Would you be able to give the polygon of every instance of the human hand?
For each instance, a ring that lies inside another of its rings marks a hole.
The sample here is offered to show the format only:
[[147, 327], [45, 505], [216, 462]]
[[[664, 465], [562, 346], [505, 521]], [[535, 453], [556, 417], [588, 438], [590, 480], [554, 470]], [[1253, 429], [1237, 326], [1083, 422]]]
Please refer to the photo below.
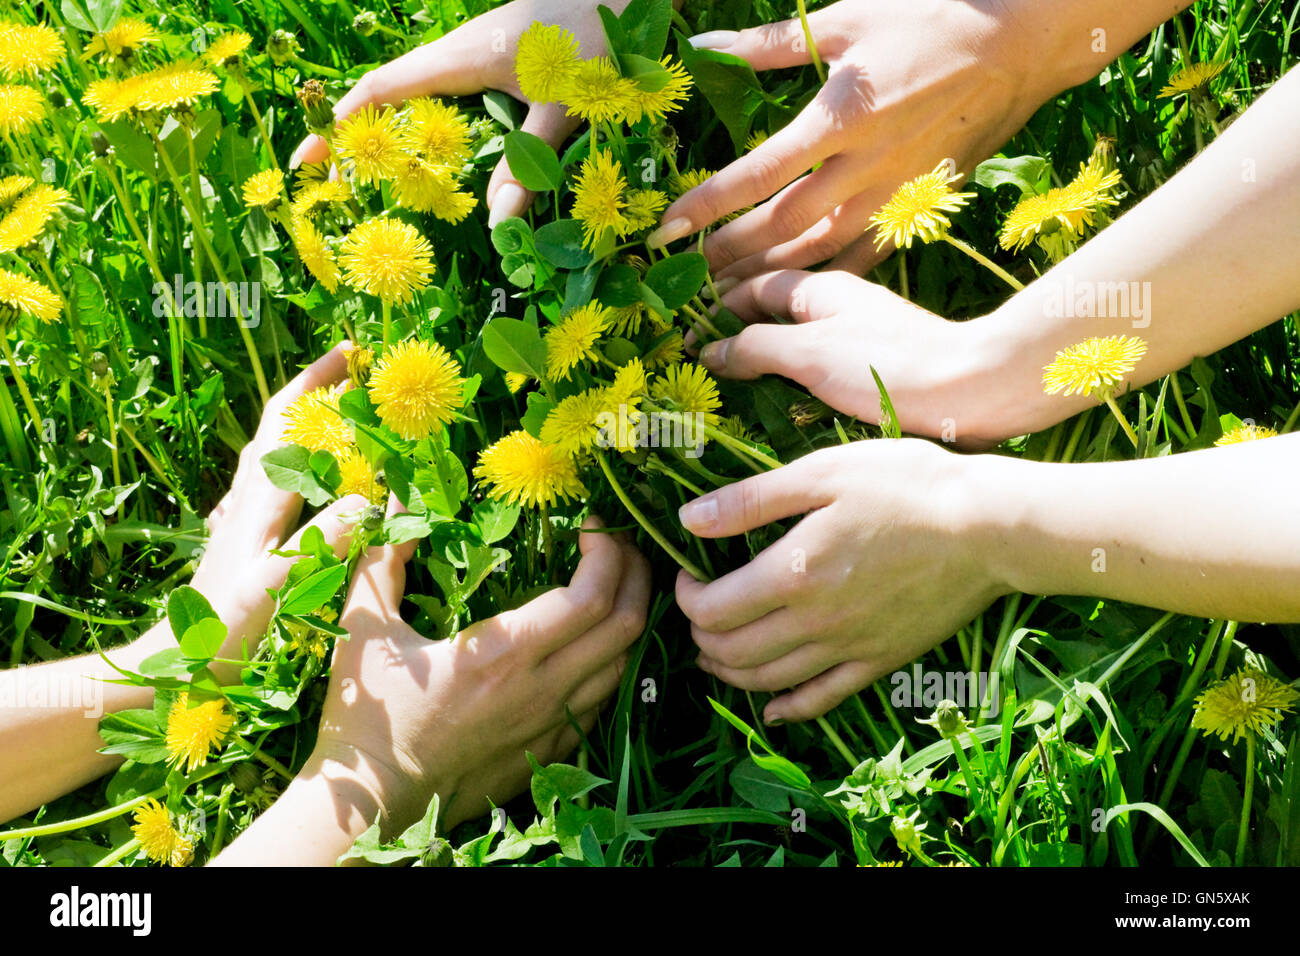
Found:
[[780, 469], [733, 484], [684, 505], [680, 516], [685, 528], [702, 537], [730, 537], [788, 517], [807, 515], [788, 533], [745, 566], [707, 585], [682, 572], [677, 580], [677, 603], [691, 620], [701, 668], [739, 689], [779, 693], [763, 710], [766, 723], [810, 720], [825, 713], [854, 693], [939, 644], [1010, 588], [995, 577], [981, 551], [983, 511], [968, 490], [971, 474], [984, 460], [951, 454], [925, 441], [880, 439], [818, 451]]
[[[514, 55], [520, 35], [536, 21], [560, 25], [574, 34], [583, 56], [597, 56], [608, 52], [597, 8], [601, 3], [619, 14], [631, 0], [515, 0], [479, 16], [438, 39], [413, 50], [365, 74], [334, 106], [335, 118], [342, 119], [370, 105], [397, 105], [416, 96], [465, 96], [489, 90], [503, 91], [530, 107], [520, 128], [541, 138], [557, 150], [579, 123], [559, 104], [531, 104], [520, 90], [515, 76]], [[486, 191], [490, 227], [508, 218], [524, 214], [534, 196], [518, 182], [504, 157], [496, 168]], [[305, 162], [321, 162], [329, 155], [325, 139], [312, 135], [299, 144], [290, 161], [291, 168]]]
[[[396, 830], [420, 817], [434, 793], [440, 794], [444, 828], [486, 811], [489, 799], [498, 804], [524, 789], [530, 772], [525, 750], [546, 764], [572, 751], [581, 740], [568, 715], [586, 732], [594, 723], [600, 707], [619, 687], [629, 647], [644, 627], [650, 592], [649, 564], [632, 546], [595, 530], [578, 536], [582, 557], [569, 585], [546, 593], [524, 606], [473, 625], [452, 640], [428, 641], [401, 620], [398, 609], [405, 586], [405, 565], [415, 545], [375, 547], [361, 561], [340, 623], [352, 636], [336, 645], [329, 688], [312, 765], [326, 765], [369, 793]], [[590, 518], [584, 528], [597, 529], [600, 523]]]
[[[1065, 86], [1051, 57], [1026, 55], [1028, 43], [1016, 0], [841, 0], [808, 16], [818, 51], [830, 70], [827, 84], [794, 120], [755, 149], [673, 203], [663, 215], [663, 226], [647, 240], [653, 247], [684, 238], [749, 205], [769, 201], [711, 234], [703, 247], [718, 278], [742, 277], [774, 269], [802, 268], [832, 258], [832, 266], [860, 273], [881, 258], [864, 232], [869, 220], [899, 185], [949, 159], [966, 173], [1006, 142], [1045, 99]], [[811, 62], [799, 19], [739, 31], [720, 31], [693, 37], [694, 46], [740, 56], [759, 71], [798, 66]]]
[[[346, 346], [339, 345], [306, 368], [267, 402], [254, 437], [242, 451], [230, 489], [207, 518], [210, 538], [191, 584], [208, 599], [230, 633], [218, 657], [240, 657], [245, 641], [251, 649], [258, 645], [274, 612], [273, 592], [281, 586], [296, 558], [271, 555], [272, 550], [296, 551], [306, 527], [319, 527], [326, 541], [341, 558], [349, 543], [351, 527], [344, 516], [361, 511], [369, 502], [361, 495], [348, 496], [327, 506], [304, 528], [293, 534], [304, 503], [299, 495], [276, 488], [267, 477], [260, 461], [265, 454], [282, 446], [283, 413], [294, 400], [318, 387], [335, 385], [347, 376]], [[165, 647], [175, 642], [165, 625], [159, 633]]]
[[[961, 447], [982, 448], [1028, 430], [1029, 410], [1042, 399], [1041, 387], [1028, 396], [1015, 393], [1006, 372], [1018, 357], [984, 320], [957, 322], [944, 320], [883, 288], [844, 272], [809, 273], [784, 270], [745, 281], [723, 297], [723, 304], [750, 324], [736, 336], [704, 345], [698, 360], [719, 376], [743, 380], [774, 373], [799, 383], [836, 410], [876, 424], [881, 416], [880, 394], [870, 370], [874, 366], [889, 393], [901, 428], [906, 432], [938, 438]], [[795, 321], [784, 326], [766, 321], [774, 316]]]

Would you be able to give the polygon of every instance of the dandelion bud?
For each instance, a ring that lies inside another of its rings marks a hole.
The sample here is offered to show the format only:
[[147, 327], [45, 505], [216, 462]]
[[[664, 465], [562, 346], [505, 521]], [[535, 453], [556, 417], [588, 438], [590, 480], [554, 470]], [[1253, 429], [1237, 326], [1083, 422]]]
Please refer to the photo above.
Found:
[[106, 157], [110, 155], [112, 148], [106, 136], [100, 131], [95, 131], [91, 137], [91, 141], [94, 154], [98, 157]]
[[925, 855], [921, 846], [920, 833], [925, 829], [925, 824], [917, 825], [920, 810], [909, 817], [896, 816], [891, 820], [890, 829], [901, 851], [921, 858]]
[[361, 388], [365, 386], [369, 378], [374, 359], [373, 350], [366, 348], [354, 348], [347, 354], [347, 364], [349, 379], [354, 387]]
[[64, 108], [67, 104], [67, 97], [61, 90], [55, 89], [49, 93], [49, 101], [52, 107], [57, 110]]
[[441, 838], [435, 838], [426, 849], [422, 856], [421, 861], [424, 867], [449, 867], [454, 865], [454, 858], [451, 845], [445, 840]]
[[262, 777], [260, 772], [251, 761], [244, 761], [234, 765], [231, 769], [231, 779], [237, 789], [244, 794], [252, 794], [262, 785]]
[[334, 120], [332, 105], [329, 101], [324, 85], [320, 80], [310, 79], [303, 83], [296, 95], [304, 111], [307, 125], [314, 132], [325, 132], [330, 128]]
[[792, 404], [788, 411], [789, 418], [796, 427], [807, 428], [826, 418], [831, 410], [825, 403], [815, 399], [809, 399]]
[[354, 17], [352, 26], [354, 31], [360, 36], [367, 37], [374, 33], [377, 25], [377, 18], [375, 13], [371, 11], [361, 11]]
[[379, 505], [372, 504], [367, 506], [362, 515], [361, 522], [361, 527], [368, 532], [374, 532], [379, 530], [383, 523], [384, 517], [384, 508]]
[[278, 29], [269, 38], [266, 50], [268, 55], [274, 64], [281, 65], [296, 57], [300, 50], [300, 46], [295, 35], [287, 30]]
[[954, 701], [945, 699], [941, 701], [930, 718], [919, 722], [933, 727], [946, 739], [951, 739], [969, 731], [970, 727], [960, 709]]

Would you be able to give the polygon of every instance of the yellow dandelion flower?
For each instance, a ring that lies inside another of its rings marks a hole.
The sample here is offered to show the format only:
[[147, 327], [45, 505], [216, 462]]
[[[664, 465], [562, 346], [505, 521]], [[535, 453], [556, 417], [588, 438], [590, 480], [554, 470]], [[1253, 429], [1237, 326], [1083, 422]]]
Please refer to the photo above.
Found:
[[714, 171], [706, 169], [695, 169], [675, 174], [669, 179], [669, 184], [674, 199], [679, 198], [702, 184], [715, 175]]
[[579, 66], [579, 47], [573, 33], [558, 26], [535, 22], [519, 38], [515, 61], [515, 70], [521, 92], [526, 99], [538, 103], [549, 103], [558, 101], [574, 80]]
[[635, 335], [640, 329], [646, 314], [645, 304], [639, 302], [629, 306], [610, 308], [610, 331], [612, 335], [622, 337]]
[[1258, 735], [1281, 720], [1284, 715], [1293, 710], [1300, 695], [1295, 689], [1256, 669], [1245, 668], [1197, 696], [1192, 727], [1203, 731], [1206, 736], [1216, 735], [1223, 741], [1236, 742], [1246, 735]]
[[31, 177], [21, 175], [12, 175], [0, 179], [0, 207], [5, 207], [9, 205], [35, 183]]
[[530, 376], [522, 373], [506, 372], [504, 378], [508, 391], [512, 394], [517, 394], [521, 389], [525, 387], [530, 380]]
[[437, 193], [428, 211], [437, 218], [456, 225], [463, 220], [476, 208], [478, 201], [474, 195], [459, 189], [453, 189]]
[[637, 123], [644, 117], [657, 124], [663, 120], [667, 114], [681, 109], [691, 90], [692, 78], [683, 64], [665, 56], [660, 63], [668, 71], [669, 79], [663, 87], [652, 92], [640, 88], [634, 83], [629, 95], [630, 103], [627, 114], [628, 122]]
[[344, 281], [352, 287], [377, 297], [387, 303], [401, 304], [410, 300], [416, 291], [427, 286], [434, 271], [432, 246], [420, 232], [405, 222], [387, 217], [378, 217], [366, 221], [352, 229], [343, 240], [339, 261], [345, 271]]
[[541, 428], [540, 439], [545, 444], [557, 448], [570, 455], [576, 455], [589, 450], [595, 445], [598, 435], [597, 418], [607, 407], [603, 388], [593, 388], [561, 400], [548, 415]]
[[291, 215], [296, 218], [304, 218], [314, 216], [336, 204], [346, 202], [352, 198], [353, 192], [349, 185], [339, 180], [332, 181], [328, 180], [309, 182], [304, 185], [300, 176], [298, 191], [294, 195], [291, 205]]
[[0, 134], [7, 137], [24, 133], [45, 116], [46, 108], [44, 99], [36, 89], [22, 85], [0, 85]]
[[322, 386], [300, 396], [285, 409], [283, 416], [285, 426], [280, 439], [312, 451], [328, 451], [338, 459], [355, 443], [351, 425], [339, 415], [338, 404], [343, 392], [343, 385], [333, 386]]
[[25, 247], [38, 239], [60, 206], [71, 199], [71, 195], [64, 189], [40, 183], [20, 198], [0, 222], [0, 252], [12, 252]]
[[1214, 444], [1220, 447], [1275, 437], [1279, 434], [1275, 429], [1256, 425], [1252, 423], [1247, 423], [1238, 426], [1223, 434]]
[[1158, 94], [1159, 98], [1170, 98], [1199, 91], [1205, 91], [1211, 81], [1225, 70], [1229, 64], [1225, 61], [1208, 62], [1187, 64], [1172, 76]]
[[392, 347], [371, 373], [367, 386], [372, 401], [382, 422], [405, 440], [417, 440], [438, 432], [454, 417], [455, 411], [464, 405], [465, 380], [461, 376], [460, 365], [441, 344], [408, 340]]
[[31, 78], [51, 69], [61, 61], [65, 53], [64, 41], [55, 29], [46, 24], [26, 25], [7, 23], [0, 25], [0, 74], [8, 79]]
[[1063, 392], [1065, 396], [1089, 394], [1098, 395], [1108, 394], [1123, 381], [1124, 376], [1133, 371], [1138, 361], [1146, 354], [1147, 344], [1141, 338], [1126, 336], [1091, 337], [1090, 339], [1057, 352], [1055, 360], [1044, 368], [1043, 384], [1045, 393], [1050, 395]]
[[627, 185], [621, 165], [608, 150], [597, 149], [591, 157], [584, 160], [574, 184], [575, 200], [572, 211], [574, 218], [582, 223], [585, 247], [592, 249], [611, 231], [618, 233], [625, 231], [624, 210], [627, 204], [624, 195]]
[[[151, 799], [134, 811], [134, 823], [131, 828], [132, 832], [148, 859], [155, 862], [176, 865], [186, 865], [192, 856], [193, 843], [179, 833], [168, 810], [155, 799]], [[188, 846], [189, 856], [185, 851]], [[182, 852], [176, 853], [179, 848]]]
[[957, 193], [950, 187], [962, 177], [944, 161], [930, 172], [903, 184], [886, 203], [869, 221], [877, 230], [875, 243], [878, 251], [891, 241], [899, 248], [909, 248], [916, 238], [926, 243], [940, 240], [952, 224], [945, 214], [959, 211], [975, 193]]
[[336, 458], [340, 469], [341, 479], [336, 492], [340, 498], [353, 494], [365, 496], [373, 503], [381, 503], [386, 499], [387, 489], [378, 481], [368, 459], [353, 445]]
[[250, 207], [270, 207], [278, 203], [284, 195], [284, 182], [282, 173], [276, 169], [268, 169], [255, 174], [243, 183], [243, 202]]
[[440, 219], [454, 223], [462, 221], [476, 206], [478, 200], [472, 195], [461, 190], [449, 167], [432, 163], [417, 156], [409, 156], [402, 161], [394, 178], [393, 192], [398, 205], [420, 212], [431, 214]]
[[1116, 205], [1118, 201], [1110, 192], [1122, 181], [1119, 171], [1106, 169], [1103, 159], [1095, 156], [1082, 166], [1075, 180], [1063, 187], [1054, 188], [1043, 194], [1028, 196], [1021, 200], [1008, 216], [999, 237], [999, 243], [1004, 250], [1020, 251], [1031, 242], [1053, 236], [1059, 231], [1072, 239], [1083, 236], [1084, 229], [1093, 226], [1096, 213], [1103, 207]]
[[131, 57], [137, 50], [146, 44], [157, 43], [162, 37], [149, 23], [133, 18], [122, 18], [110, 29], [95, 34], [85, 48], [83, 54], [86, 58], [97, 57], [103, 62], [110, 62]]
[[743, 441], [753, 441], [752, 436], [748, 428], [739, 415], [734, 415], [717, 422], [718, 429], [725, 434]]
[[323, 661], [328, 654], [329, 648], [328, 638], [325, 633], [306, 624], [295, 621], [288, 621], [283, 625], [288, 634], [287, 643], [295, 655], [306, 656], [314, 656]]
[[636, 107], [636, 97], [640, 92], [635, 83], [623, 77], [611, 59], [606, 56], [580, 62], [569, 80], [560, 91], [560, 99], [567, 106], [567, 115], [579, 117], [590, 124], [603, 124], [623, 122]]
[[135, 77], [140, 84], [135, 95], [134, 108], [143, 111], [167, 111], [190, 106], [201, 97], [211, 94], [221, 85], [217, 76], [209, 71], [184, 62], [179, 62], [160, 67]]
[[333, 251], [325, 238], [308, 219], [293, 219], [289, 235], [304, 266], [331, 294], [337, 291], [340, 277], [340, 270]]
[[470, 159], [471, 130], [468, 122], [459, 109], [438, 99], [421, 96], [406, 103], [409, 126], [404, 134], [406, 149], [417, 153], [426, 161], [451, 167], [459, 167]]
[[87, 106], [95, 110], [97, 118], [100, 122], [114, 122], [138, 107], [138, 101], [145, 84], [140, 74], [121, 79], [102, 79], [93, 81], [86, 87], [81, 100]]
[[624, 221], [620, 230], [620, 236], [651, 228], [658, 223], [660, 215], [669, 203], [668, 196], [661, 191], [652, 189], [636, 189], [627, 194], [624, 214]]
[[756, 149], [769, 139], [769, 133], [761, 130], [757, 130], [750, 133], [745, 145], [746, 151], [751, 152]]
[[672, 410], [702, 416], [701, 420], [709, 424], [716, 424], [721, 418], [715, 413], [722, 403], [715, 383], [704, 367], [694, 364], [681, 364], [671, 367], [651, 385], [651, 394], [655, 400], [670, 403]]
[[210, 751], [223, 743], [235, 724], [235, 717], [226, 708], [224, 700], [219, 699], [209, 700], [191, 707], [188, 702], [188, 692], [182, 692], [173, 703], [168, 713], [165, 745], [171, 763], [189, 772], [206, 764]]
[[207, 49], [204, 53], [204, 59], [210, 64], [217, 67], [229, 65], [243, 54], [251, 46], [252, 39], [250, 35], [241, 31], [236, 31], [219, 36]]
[[620, 406], [636, 410], [647, 393], [647, 375], [645, 366], [640, 358], [634, 358], [616, 371], [613, 383], [605, 389], [606, 410], [617, 411]]
[[596, 354], [594, 348], [595, 343], [608, 328], [610, 318], [609, 311], [597, 301], [573, 310], [558, 323], [546, 332], [543, 339], [547, 352], [547, 376], [553, 380], [567, 380], [573, 369], [585, 361], [593, 360]]
[[577, 474], [575, 459], [560, 449], [546, 444], [525, 431], [515, 431], [507, 435], [482, 452], [473, 476], [486, 485], [488, 497], [530, 507], [548, 507], [565, 500], [586, 495], [587, 491]]
[[359, 184], [376, 184], [394, 177], [404, 156], [402, 132], [399, 126], [397, 113], [387, 106], [380, 110], [368, 105], [364, 110], [358, 112], [336, 124], [331, 144], [338, 158], [349, 166]]
[[681, 362], [684, 354], [684, 339], [680, 333], [672, 332], [664, 337], [645, 353], [643, 360], [646, 369], [654, 370], [671, 366]]
[[0, 325], [18, 316], [30, 316], [44, 323], [54, 322], [62, 310], [63, 303], [61, 298], [42, 284], [23, 275], [0, 269]]

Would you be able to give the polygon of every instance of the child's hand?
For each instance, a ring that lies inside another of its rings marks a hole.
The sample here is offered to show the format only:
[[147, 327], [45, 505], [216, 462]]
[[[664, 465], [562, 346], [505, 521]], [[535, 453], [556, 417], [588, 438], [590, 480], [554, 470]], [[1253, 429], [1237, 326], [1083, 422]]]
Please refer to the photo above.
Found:
[[807, 514], [794, 529], [743, 567], [705, 585], [683, 572], [677, 582], [677, 602], [692, 622], [692, 634], [701, 651], [699, 666], [724, 681], [746, 690], [779, 693], [764, 710], [766, 722], [810, 720], [941, 642], [1011, 587], [998, 580], [982, 543], [987, 508], [969, 486], [986, 458], [957, 456], [922, 441], [881, 439], [821, 450], [775, 471], [732, 484], [684, 506], [680, 517], [687, 529], [702, 537], [731, 537], [788, 517]]
[[[342, 119], [370, 105], [398, 105], [410, 98], [422, 96], [465, 96], [489, 90], [503, 91], [530, 106], [521, 129], [536, 135], [557, 149], [578, 124], [559, 104], [531, 104], [520, 92], [513, 68], [518, 37], [536, 21], [562, 26], [574, 34], [585, 58], [606, 53], [604, 34], [596, 8], [602, 3], [618, 14], [631, 0], [515, 0], [476, 18], [449, 33], [367, 73], [335, 104], [335, 116]], [[514, 178], [504, 157], [497, 167], [487, 189], [487, 204], [491, 212], [489, 226], [527, 211], [533, 196]], [[309, 136], [295, 151], [289, 165], [325, 160], [329, 147], [320, 136]]]
[[[530, 774], [525, 750], [544, 763], [561, 758], [580, 743], [569, 717], [586, 731], [594, 724], [599, 709], [619, 687], [628, 649], [644, 627], [650, 592], [649, 565], [632, 546], [603, 533], [584, 533], [579, 538], [582, 557], [569, 586], [551, 591], [524, 606], [471, 626], [453, 640], [429, 641], [404, 623], [397, 612], [405, 587], [405, 565], [415, 545], [375, 547], [362, 560], [340, 623], [352, 636], [336, 645], [329, 690], [311, 766], [327, 767], [337, 793], [347, 783], [365, 789], [397, 830], [418, 818], [435, 792], [440, 795], [444, 829], [487, 810], [489, 798], [497, 805], [525, 788]], [[592, 518], [585, 527], [600, 527]]]
[[[983, 447], [1025, 431], [1021, 414], [1042, 398], [1041, 389], [1023, 401], [1009, 391], [1006, 370], [1018, 358], [1002, 339], [989, 334], [986, 321], [953, 322], [940, 318], [883, 288], [843, 272], [811, 273], [789, 271], [767, 274], [745, 282], [723, 296], [724, 304], [750, 325], [732, 338], [708, 344], [700, 350], [700, 362], [720, 376], [745, 380], [774, 373], [799, 383], [836, 410], [875, 424], [882, 418], [880, 395], [870, 370], [874, 366], [889, 393], [902, 431], [938, 438], [962, 447]], [[795, 321], [782, 326], [768, 322], [773, 315]]]

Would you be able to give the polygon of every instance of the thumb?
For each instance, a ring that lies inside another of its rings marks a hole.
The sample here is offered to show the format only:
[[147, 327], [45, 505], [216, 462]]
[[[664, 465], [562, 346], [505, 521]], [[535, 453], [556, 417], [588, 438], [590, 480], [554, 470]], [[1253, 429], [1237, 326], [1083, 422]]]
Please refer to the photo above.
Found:
[[834, 495], [821, 477], [825, 471], [820, 453], [814, 453], [789, 465], [730, 485], [687, 503], [679, 510], [679, 518], [686, 529], [699, 537], [713, 538], [737, 535], [795, 515], [802, 514], [830, 504]]
[[699, 362], [716, 375], [730, 379], [751, 380], [767, 374], [776, 374], [811, 388], [820, 367], [818, 350], [810, 340], [821, 331], [813, 326], [755, 324], [744, 329], [736, 336], [706, 344], [700, 351]]
[[[418, 539], [398, 545], [371, 546], [358, 563], [349, 596], [340, 619], [340, 625], [350, 630], [349, 621], [358, 617], [392, 621], [400, 618], [399, 609], [405, 590], [407, 564], [415, 552]], [[394, 497], [390, 498], [389, 516], [403, 510]]]
[[[533, 199], [533, 194], [522, 185], [511, 171], [507, 160], [503, 158], [496, 168], [488, 187], [486, 197], [490, 212], [488, 228], [492, 228], [510, 217], [520, 216], [527, 210]], [[577, 127], [577, 120], [567, 116], [563, 107], [558, 104], [533, 104], [519, 129], [537, 136], [549, 145], [558, 150], [566, 138]]]
[[[793, 67], [811, 63], [811, 57], [800, 20], [794, 19], [763, 25], [739, 31], [722, 30], [697, 35], [688, 40], [694, 48], [737, 56], [745, 60], [756, 70], [761, 71]], [[816, 38], [816, 26], [819, 18], [815, 12], [809, 16], [809, 24]]]

